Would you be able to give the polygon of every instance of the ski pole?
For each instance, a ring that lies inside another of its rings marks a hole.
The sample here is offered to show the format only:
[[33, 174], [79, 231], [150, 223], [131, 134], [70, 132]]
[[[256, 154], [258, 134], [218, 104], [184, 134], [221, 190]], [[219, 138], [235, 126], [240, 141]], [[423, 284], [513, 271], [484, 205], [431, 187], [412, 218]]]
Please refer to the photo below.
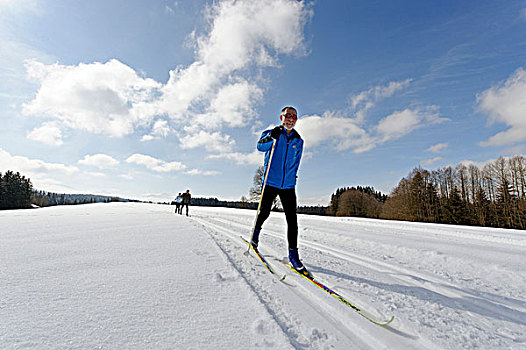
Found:
[[254, 234], [258, 217], [260, 212], [263, 196], [266, 185], [269, 172], [271, 164], [273, 157], [275, 146], [277, 140], [273, 141], [273, 142], [270, 155], [269, 160], [266, 171], [261, 194], [258, 206], [256, 215], [253, 226], [249, 245], [247, 250], [244, 254], [248, 254], [250, 250], [250, 244], [252, 241]]

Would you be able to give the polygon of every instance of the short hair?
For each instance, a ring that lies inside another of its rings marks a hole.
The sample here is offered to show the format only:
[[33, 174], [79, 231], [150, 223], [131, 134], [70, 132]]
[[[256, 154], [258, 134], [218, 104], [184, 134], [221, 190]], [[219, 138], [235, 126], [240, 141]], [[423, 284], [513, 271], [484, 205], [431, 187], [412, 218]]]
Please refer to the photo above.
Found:
[[291, 106], [286, 106], [288, 107], [284, 107], [281, 111], [281, 115], [282, 114], [288, 109], [293, 109], [297, 114], [297, 110], [296, 108]]

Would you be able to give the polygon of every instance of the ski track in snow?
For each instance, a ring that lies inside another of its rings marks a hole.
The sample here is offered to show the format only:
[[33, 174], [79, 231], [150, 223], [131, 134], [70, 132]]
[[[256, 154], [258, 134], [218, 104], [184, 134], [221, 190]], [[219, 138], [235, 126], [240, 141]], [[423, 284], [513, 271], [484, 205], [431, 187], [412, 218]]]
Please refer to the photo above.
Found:
[[[230, 256], [232, 263], [237, 266], [244, 265], [245, 269], [239, 268], [240, 273], [244, 274], [246, 280], [260, 300], [291, 341], [291, 345], [296, 349], [309, 348], [320, 349], [333, 347], [334, 340], [329, 338], [325, 330], [327, 322], [329, 323], [337, 341], [336, 348], [358, 348], [362, 349], [375, 348], [386, 348], [385, 345], [376, 343], [374, 339], [367, 339], [364, 343], [359, 340], [366, 337], [360, 334], [364, 332], [360, 327], [350, 327], [345, 324], [347, 320], [339, 313], [334, 314], [334, 307], [327, 303], [334, 303], [333, 299], [316, 290], [309, 290], [308, 286], [302, 282], [292, 284], [287, 280], [283, 283], [274, 279], [258, 261], [255, 256], [247, 256], [243, 254], [247, 249], [245, 244], [241, 241], [239, 233], [214, 224], [208, 217], [206, 222], [199, 217], [198, 221], [208, 228], [219, 246], [229, 246], [233, 244], [238, 248], [233, 252], [223, 251]], [[284, 272], [276, 260], [270, 262], [275, 270]], [[248, 273], [255, 270], [259, 272], [254, 276]], [[267, 258], [272, 258], [266, 254]]]
[[[525, 349], [526, 303], [522, 295], [525, 286], [524, 259], [526, 236], [522, 231], [493, 229], [347, 218], [324, 218], [300, 215], [300, 255], [311, 271], [350, 300], [372, 313], [385, 317], [392, 312], [397, 316], [389, 332], [399, 335], [397, 340], [385, 334], [378, 338], [379, 329], [373, 329], [371, 333], [363, 332], [353, 333], [356, 324], [363, 326], [364, 320], [352, 318], [351, 326], [348, 325], [351, 318], [343, 305], [338, 311], [331, 310], [332, 315], [337, 314], [354, 339], [360, 336], [366, 345], [372, 337], [380, 340], [372, 348], [464, 348]], [[249, 212], [245, 215], [201, 215], [200, 223], [208, 222], [209, 226], [227, 236], [230, 230], [233, 241], [239, 234], [249, 237], [254, 213]], [[276, 249], [286, 255], [285, 224], [279, 213], [273, 213], [262, 230], [260, 251], [276, 256]], [[316, 293], [316, 311], [321, 313], [332, 298], [321, 298], [324, 292], [317, 290], [302, 293], [306, 301]], [[415, 247], [404, 246], [405, 236], [398, 243], [396, 237], [409, 235]], [[485, 260], [495, 252], [498, 264], [490, 261], [484, 265], [474, 265]], [[387, 245], [383, 239], [375, 240], [375, 234], [390, 237]], [[496, 277], [508, 282], [502, 286], [491, 279]], [[506, 271], [506, 265], [518, 268], [514, 271]], [[368, 249], [363, 251], [355, 247], [365, 244]], [[355, 231], [362, 231], [357, 239], [352, 237]], [[364, 239], [363, 232], [371, 238]], [[372, 243], [377, 251], [371, 251]], [[403, 259], [397, 261], [398, 253]], [[450, 257], [448, 249], [454, 253]]]
[[224, 208], [190, 207], [190, 218], [173, 214], [173, 207], [138, 203], [112, 203], [0, 212], [0, 307], [0, 349], [110, 348], [149, 349], [526, 349], [526, 235], [525, 231], [349, 218], [342, 218], [299, 215], [300, 257], [315, 276], [376, 319], [383, 320], [395, 314], [395, 320], [385, 327], [374, 325], [323, 291], [289, 270], [277, 260], [287, 256], [286, 223], [283, 214], [273, 212], [264, 225], [260, 240], [260, 250], [280, 276], [286, 274], [285, 282], [281, 282], [267, 271], [254, 254], [246, 255], [247, 247], [240, 237], [249, 238], [256, 211]]

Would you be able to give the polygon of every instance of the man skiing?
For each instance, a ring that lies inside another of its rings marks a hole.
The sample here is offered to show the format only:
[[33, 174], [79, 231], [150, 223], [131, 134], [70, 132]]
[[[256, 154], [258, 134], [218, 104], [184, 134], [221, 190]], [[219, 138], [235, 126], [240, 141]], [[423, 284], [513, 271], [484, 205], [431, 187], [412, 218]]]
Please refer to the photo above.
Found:
[[[281, 112], [280, 119], [282, 124], [272, 129], [266, 130], [262, 133], [257, 145], [258, 150], [266, 153], [264, 163], [264, 174], [266, 174], [260, 205], [260, 210], [257, 214], [251, 241], [251, 245], [256, 249], [259, 243], [259, 237], [263, 223], [269, 217], [273, 200], [279, 195], [285, 213], [287, 224], [287, 235], [289, 251], [289, 259], [293, 267], [302, 274], [309, 276], [309, 273], [299, 258], [298, 247], [298, 228], [296, 210], [297, 202], [295, 190], [297, 174], [303, 150], [303, 140], [294, 128], [297, 121], [297, 110], [293, 107], [284, 107]], [[275, 142], [273, 153], [272, 147]]]

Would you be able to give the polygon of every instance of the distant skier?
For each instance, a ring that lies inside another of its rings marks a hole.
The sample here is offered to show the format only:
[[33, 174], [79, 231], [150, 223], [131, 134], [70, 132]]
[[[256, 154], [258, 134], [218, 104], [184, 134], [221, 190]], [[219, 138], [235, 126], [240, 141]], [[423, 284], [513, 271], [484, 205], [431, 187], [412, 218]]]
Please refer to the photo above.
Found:
[[176, 208], [175, 211], [176, 215], [177, 213], [181, 214], [182, 200], [183, 200], [182, 197], [181, 193], [179, 193], [176, 198], [175, 201]]
[[[285, 214], [287, 223], [287, 234], [289, 253], [289, 259], [293, 267], [299, 272], [305, 275], [310, 274], [300, 260], [298, 250], [298, 229], [296, 209], [297, 203], [295, 190], [297, 175], [303, 148], [303, 140], [294, 128], [297, 121], [297, 110], [293, 107], [286, 107], [281, 110], [280, 119], [282, 124], [272, 129], [266, 130], [262, 133], [257, 145], [259, 151], [266, 152], [264, 163], [264, 175], [270, 161], [270, 167], [262, 195], [260, 212], [258, 213], [251, 242], [252, 246], [257, 249], [260, 234], [263, 223], [269, 217], [273, 200], [279, 195]], [[272, 160], [270, 156], [273, 142], [276, 142]]]
[[182, 194], [182, 204], [180, 210], [180, 214], [182, 214], [182, 210], [185, 205], [186, 207], [186, 216], [188, 216], [190, 202], [191, 200], [191, 195], [189, 190], [186, 190], [186, 192]]

